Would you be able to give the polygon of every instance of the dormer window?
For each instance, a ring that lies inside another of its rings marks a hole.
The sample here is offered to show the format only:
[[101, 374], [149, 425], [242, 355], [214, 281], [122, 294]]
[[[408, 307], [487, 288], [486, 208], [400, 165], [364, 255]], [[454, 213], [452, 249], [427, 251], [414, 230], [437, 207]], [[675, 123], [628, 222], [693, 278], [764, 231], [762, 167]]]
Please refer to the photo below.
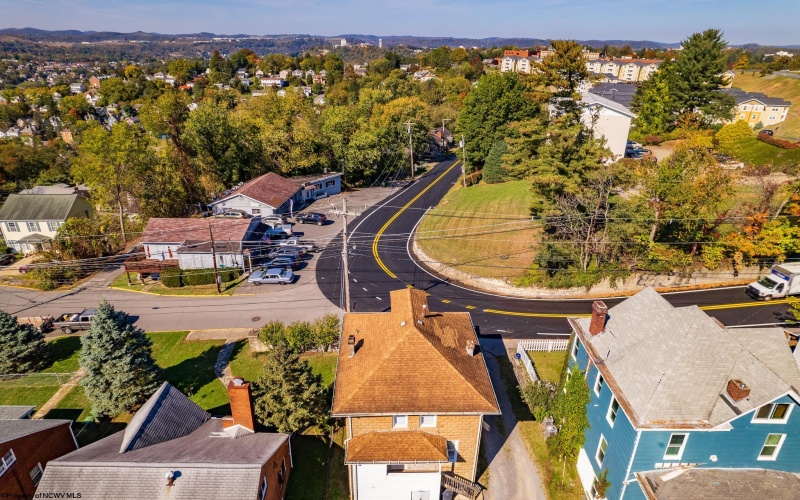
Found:
[[790, 414], [792, 405], [788, 403], [770, 403], [759, 408], [756, 412], [752, 420], [753, 423], [769, 423], [774, 424], [787, 422]]
[[408, 415], [396, 415], [392, 417], [392, 428], [408, 428]]

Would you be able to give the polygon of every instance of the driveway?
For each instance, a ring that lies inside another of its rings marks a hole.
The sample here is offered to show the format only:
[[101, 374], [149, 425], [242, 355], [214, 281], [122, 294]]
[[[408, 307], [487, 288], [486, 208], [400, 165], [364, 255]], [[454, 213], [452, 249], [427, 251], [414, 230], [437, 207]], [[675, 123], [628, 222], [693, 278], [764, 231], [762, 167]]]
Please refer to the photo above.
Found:
[[495, 389], [502, 413], [501, 417], [486, 417], [489, 430], [483, 434], [483, 448], [488, 461], [489, 480], [485, 498], [489, 500], [546, 500], [547, 496], [537, 468], [532, 459], [520, 434], [519, 426], [506, 390], [517, 390], [504, 385], [500, 372], [499, 361], [508, 356], [502, 340], [491, 338], [481, 338], [481, 347], [487, 355], [485, 356], [492, 383]]

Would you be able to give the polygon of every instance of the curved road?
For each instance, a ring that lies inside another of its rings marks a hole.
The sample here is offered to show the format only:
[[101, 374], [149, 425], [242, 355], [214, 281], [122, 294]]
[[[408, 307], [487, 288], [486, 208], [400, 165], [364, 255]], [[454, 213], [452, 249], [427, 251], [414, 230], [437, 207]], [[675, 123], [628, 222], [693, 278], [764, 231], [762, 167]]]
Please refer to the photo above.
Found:
[[[431, 309], [435, 311], [469, 311], [481, 335], [501, 335], [505, 338], [537, 338], [563, 335], [569, 331], [565, 317], [589, 314], [592, 300], [533, 300], [493, 295], [463, 287], [431, 275], [422, 269], [413, 261], [408, 250], [409, 238], [426, 209], [437, 205], [461, 175], [460, 165], [454, 158], [441, 163], [398, 194], [390, 197], [361, 215], [351, 222], [348, 249], [350, 268], [351, 302], [353, 312], [389, 310], [389, 291], [411, 286], [428, 292]], [[777, 323], [786, 320], [786, 301], [756, 302], [746, 296], [742, 287], [720, 289], [666, 294], [666, 298], [675, 306], [698, 305], [727, 326]], [[341, 303], [342, 263], [336, 254], [341, 252], [341, 246], [331, 244], [324, 252], [317, 269], [317, 281], [323, 294], [333, 303]], [[623, 299], [603, 299], [610, 307]]]

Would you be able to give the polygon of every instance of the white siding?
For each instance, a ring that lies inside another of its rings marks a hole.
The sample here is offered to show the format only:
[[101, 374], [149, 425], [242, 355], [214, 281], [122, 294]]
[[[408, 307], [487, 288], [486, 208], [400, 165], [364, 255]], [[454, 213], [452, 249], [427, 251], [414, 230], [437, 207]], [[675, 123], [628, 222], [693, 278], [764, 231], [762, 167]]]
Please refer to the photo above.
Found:
[[[55, 238], [57, 231], [51, 230], [49, 226], [48, 222], [54, 222], [57, 224], [63, 224], [63, 221], [35, 221], [38, 225], [38, 229], [30, 230], [27, 223], [33, 221], [3, 221], [0, 225], [4, 237], [9, 246], [15, 250], [24, 254], [38, 251], [33, 244], [27, 243], [15, 243], [19, 240], [34, 234], [42, 235], [51, 239]], [[8, 222], [16, 223], [17, 231], [10, 231], [8, 227]], [[49, 245], [45, 243], [45, 248]]]
[[[597, 120], [593, 127], [595, 137], [598, 138], [602, 137], [606, 139], [606, 147], [614, 154], [616, 159], [624, 157], [631, 121], [630, 117], [603, 106], [591, 106], [592, 112], [596, 114]], [[588, 111], [584, 111], [583, 120], [585, 125], [591, 127], [592, 118]]]
[[165, 260], [178, 259], [176, 251], [180, 247], [179, 243], [166, 244], [150, 243], [143, 243], [146, 258], [162, 261]]
[[577, 469], [581, 483], [585, 492], [590, 493], [595, 476], [594, 471], [589, 458], [584, 448], [580, 448], [577, 464]]
[[[241, 210], [246, 212], [251, 215], [260, 216], [270, 215], [276, 213], [276, 207], [273, 207], [267, 204], [256, 201], [242, 195], [237, 195], [218, 203], [211, 205], [214, 213], [220, 213], [230, 209]], [[253, 208], [262, 210], [260, 214], [253, 214]]]
[[410, 500], [413, 492], [424, 491], [430, 491], [430, 500], [439, 500], [439, 493], [441, 486], [441, 475], [437, 472], [407, 472], [387, 473], [387, 465], [354, 465], [358, 500]]
[[[212, 256], [210, 253], [182, 253], [177, 256], [179, 263], [179, 267], [184, 270], [189, 269], [209, 269], [214, 267]], [[243, 268], [243, 264], [244, 256], [235, 254], [217, 254], [217, 265], [219, 269], [238, 268]]]

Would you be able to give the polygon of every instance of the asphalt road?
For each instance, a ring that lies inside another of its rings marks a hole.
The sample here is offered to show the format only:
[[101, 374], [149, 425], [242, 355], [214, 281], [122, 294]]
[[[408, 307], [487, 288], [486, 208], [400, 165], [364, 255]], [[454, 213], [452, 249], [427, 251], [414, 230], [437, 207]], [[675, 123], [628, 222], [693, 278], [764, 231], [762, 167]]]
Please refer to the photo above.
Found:
[[[428, 292], [431, 311], [469, 311], [481, 335], [501, 335], [505, 338], [519, 339], [553, 337], [566, 334], [569, 330], [565, 317], [590, 314], [591, 300], [536, 300], [498, 296], [466, 288], [429, 274], [414, 262], [408, 250], [410, 236], [427, 208], [437, 205], [454, 183], [460, 180], [460, 165], [453, 159], [440, 163], [404, 190], [376, 205], [351, 222], [348, 249], [350, 268], [351, 309], [355, 312], [389, 311], [389, 291], [411, 286]], [[666, 294], [666, 298], [676, 306], [698, 305], [727, 326], [777, 323], [786, 320], [786, 301], [756, 302], [746, 296], [742, 287], [720, 289]], [[342, 267], [340, 258], [341, 246], [331, 245], [324, 252], [316, 271], [321, 291], [333, 303], [341, 303]], [[603, 299], [610, 307], [622, 299]]]

